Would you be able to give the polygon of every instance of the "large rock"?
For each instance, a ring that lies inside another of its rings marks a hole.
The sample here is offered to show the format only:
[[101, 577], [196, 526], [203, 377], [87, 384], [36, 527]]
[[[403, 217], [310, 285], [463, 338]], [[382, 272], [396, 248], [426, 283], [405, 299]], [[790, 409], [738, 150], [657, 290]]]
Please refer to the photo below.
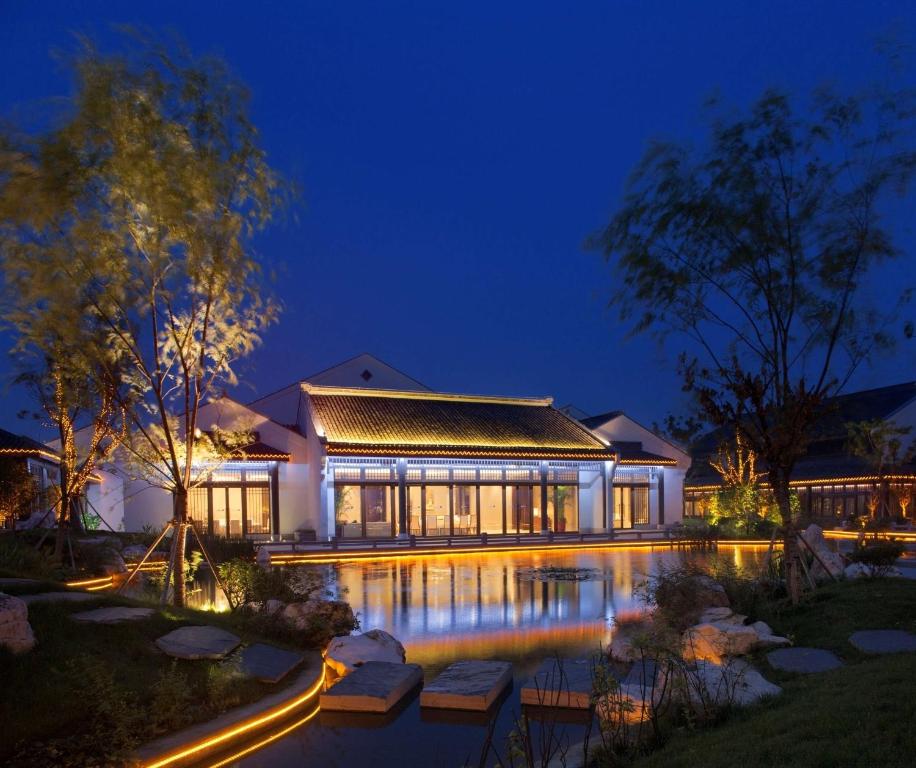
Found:
[[28, 609], [26, 603], [17, 597], [0, 593], [0, 645], [7, 648], [14, 653], [22, 653], [31, 650], [35, 644], [35, 637], [28, 620]]
[[267, 611], [272, 612], [282, 609], [283, 615], [292, 625], [301, 630], [311, 629], [319, 622], [330, 628], [333, 634], [339, 634], [343, 632], [349, 632], [355, 624], [355, 617], [351, 607], [347, 602], [336, 600], [311, 600], [303, 602], [291, 603], [283, 607], [278, 606], [272, 607], [268, 602]]
[[679, 670], [675, 673], [680, 677], [674, 689], [685, 703], [689, 702], [695, 709], [702, 710], [731, 706], [748, 706], [757, 702], [766, 697], [778, 695], [782, 689], [766, 680], [757, 670], [743, 660], [730, 660], [726, 663], [720, 664], [705, 660], [699, 660], [694, 667]]
[[340, 676], [345, 676], [370, 661], [379, 661], [393, 663], [406, 663], [406, 651], [399, 641], [383, 630], [373, 629], [362, 634], [333, 638], [324, 653], [324, 658], [327, 665]]
[[725, 657], [745, 655], [749, 653], [757, 646], [758, 634], [752, 627], [726, 621], [719, 621], [692, 626], [683, 633], [683, 654], [685, 659], [692, 660], [700, 659], [720, 663]]
[[845, 577], [849, 579], [883, 577], [902, 577], [901, 571], [895, 566], [876, 568], [866, 564], [857, 562], [847, 565], [843, 572]]
[[[142, 559], [146, 554], [148, 550], [148, 546], [140, 544], [125, 546], [121, 552], [122, 557], [126, 560], [138, 561]], [[150, 559], [155, 560], [161, 559], [163, 553], [154, 551], [154, 552], [150, 554]]]
[[716, 607], [730, 607], [730, 602], [724, 587], [718, 582], [710, 576], [703, 574], [692, 576], [689, 582], [694, 590], [696, 603], [706, 609]]
[[[841, 556], [830, 547], [824, 536], [821, 527], [812, 523], [800, 536], [808, 546], [816, 555], [811, 566], [811, 574], [816, 579], [821, 579], [841, 576], [844, 571], [844, 562]], [[802, 546], [801, 548], [804, 552], [806, 548]]]

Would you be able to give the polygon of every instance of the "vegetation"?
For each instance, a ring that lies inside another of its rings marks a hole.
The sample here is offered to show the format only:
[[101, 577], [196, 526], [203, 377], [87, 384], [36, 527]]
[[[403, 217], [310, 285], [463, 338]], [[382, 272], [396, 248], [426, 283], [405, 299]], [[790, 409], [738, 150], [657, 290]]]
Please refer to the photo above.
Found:
[[31, 475], [25, 462], [19, 458], [0, 457], [0, 528], [10, 527], [15, 528], [16, 521], [29, 516], [34, 502], [38, 494], [35, 478]]
[[916, 583], [905, 579], [866, 579], [824, 586], [795, 607], [787, 600], [773, 604], [766, 618], [778, 633], [791, 637], [796, 645], [825, 648], [838, 654], [847, 665], [834, 671], [812, 675], [795, 675], [767, 670], [767, 676], [785, 689], [781, 696], [761, 706], [731, 713], [724, 724], [708, 730], [679, 729], [659, 750], [627, 764], [637, 768], [674, 768], [701, 765], [713, 768], [740, 765], [750, 768], [832, 766], [910, 766], [916, 743], [916, 733], [907, 725], [916, 719], [916, 703], [910, 693], [911, 681], [916, 673], [916, 653], [871, 657], [861, 654], [847, 642], [850, 634], [860, 629], [896, 628], [916, 632], [916, 615], [911, 608], [916, 600]]
[[840, 391], [853, 372], [877, 350], [890, 346], [898, 302], [908, 299], [884, 285], [882, 306], [870, 308], [865, 294], [875, 266], [901, 255], [881, 214], [890, 195], [905, 190], [916, 168], [912, 131], [915, 117], [909, 93], [877, 89], [860, 96], [843, 96], [824, 90], [817, 92], [810, 109], [801, 111], [785, 93], [765, 92], [746, 117], [716, 116], [708, 145], [699, 152], [683, 144], [658, 142], [651, 146], [633, 173], [624, 203], [593, 242], [617, 268], [615, 300], [634, 332], [653, 331], [661, 337], [676, 334], [690, 345], [679, 359], [685, 389], [694, 396], [704, 420], [738, 432], [767, 468], [768, 481], [784, 524], [787, 576], [792, 596], [799, 598], [800, 577], [789, 482], [827, 398]]
[[[891, 512], [891, 491], [887, 476], [900, 471], [901, 466], [912, 459], [915, 446], [908, 438], [912, 429], [907, 426], [902, 427], [883, 419], [847, 423], [847, 446], [850, 453], [864, 460], [877, 477], [874, 494], [869, 504], [870, 517], [889, 517]], [[904, 518], [909, 499], [909, 486], [900, 500]]]
[[7, 689], [17, 694], [0, 697], [0, 719], [5, 726], [0, 737], [0, 762], [26, 766], [86, 766], [119, 764], [128, 751], [138, 744], [184, 725], [209, 719], [233, 704], [250, 702], [277, 688], [235, 675], [233, 662], [175, 662], [157, 651], [152, 641], [185, 624], [212, 624], [221, 626], [251, 642], [264, 639], [233, 615], [174, 608], [143, 621], [78, 627], [68, 615], [95, 605], [136, 605], [134, 601], [100, 595], [98, 603], [51, 603], [30, 605], [29, 617], [38, 642], [31, 652], [16, 657], [0, 648], [0, 675]]

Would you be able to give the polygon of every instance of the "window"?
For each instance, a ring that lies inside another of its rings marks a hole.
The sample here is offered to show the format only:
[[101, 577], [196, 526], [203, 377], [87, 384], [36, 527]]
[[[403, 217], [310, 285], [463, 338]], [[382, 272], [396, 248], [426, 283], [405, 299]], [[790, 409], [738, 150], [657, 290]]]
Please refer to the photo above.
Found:
[[614, 527], [627, 529], [639, 525], [647, 525], [649, 521], [648, 498], [649, 486], [638, 486], [614, 485]]

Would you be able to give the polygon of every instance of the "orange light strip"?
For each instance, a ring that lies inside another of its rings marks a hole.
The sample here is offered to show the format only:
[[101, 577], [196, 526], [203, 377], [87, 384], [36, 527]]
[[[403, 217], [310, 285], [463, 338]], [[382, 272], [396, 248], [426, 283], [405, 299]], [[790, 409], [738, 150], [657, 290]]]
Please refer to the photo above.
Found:
[[108, 576], [82, 580], [65, 582], [65, 586], [73, 588], [74, 587], [84, 587], [88, 589], [98, 589], [113, 585], [113, 576], [109, 575]]
[[161, 768], [193, 757], [271, 722], [279, 720], [317, 695], [323, 686], [325, 681], [326, 669], [322, 663], [321, 676], [306, 692], [275, 708], [263, 714], [249, 719], [227, 728], [199, 741], [180, 748], [176, 751], [144, 764], [144, 768]]
[[[345, 553], [338, 551], [305, 554], [285, 553], [271, 554], [270, 565], [314, 564], [334, 562], [386, 560], [401, 557], [461, 556], [485, 554], [564, 551], [571, 550], [627, 549], [671, 548], [679, 543], [673, 540], [659, 539], [650, 541], [636, 542], [625, 541], [617, 542], [583, 543], [543, 545], [480, 546], [427, 549], [370, 550]], [[769, 546], [769, 540], [724, 540], [717, 543], [728, 546], [748, 546], [752, 547]]]
[[319, 713], [321, 707], [317, 707], [311, 713], [281, 730], [264, 739], [241, 750], [226, 758], [222, 759], [215, 763], [209, 764], [206, 768], [220, 768], [238, 760], [246, 755], [258, 750], [270, 743], [279, 739], [310, 721]]
[[36, 457], [45, 458], [51, 461], [60, 461], [60, 456], [50, 452], [38, 449], [4, 448], [0, 450], [0, 455], [7, 455], [27, 457]]
[[[916, 474], [894, 474], [881, 477], [874, 475], [852, 476], [839, 476], [809, 479], [792, 480], [789, 484], [792, 488], [809, 485], [840, 484], [865, 482], [892, 481], [916, 481]], [[684, 485], [684, 491], [703, 491], [718, 490], [723, 488], [724, 484], [711, 484], [709, 485]], [[769, 483], [763, 482], [760, 487], [768, 487]]]
[[825, 538], [843, 539], [844, 540], [857, 539], [864, 535], [865, 539], [876, 537], [884, 539], [898, 539], [902, 541], [916, 541], [916, 532], [906, 532], [884, 531], [872, 532], [874, 531], [840, 531], [828, 530], [824, 532]]

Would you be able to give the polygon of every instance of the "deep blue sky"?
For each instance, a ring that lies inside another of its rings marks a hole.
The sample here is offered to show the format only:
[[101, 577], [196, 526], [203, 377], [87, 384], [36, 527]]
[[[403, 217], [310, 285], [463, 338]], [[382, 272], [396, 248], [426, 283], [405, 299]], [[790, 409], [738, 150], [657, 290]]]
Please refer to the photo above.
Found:
[[[303, 185], [305, 206], [298, 219], [259, 238], [258, 247], [269, 260], [286, 264], [279, 291], [287, 310], [245, 369], [242, 399], [276, 388], [360, 352], [370, 351], [437, 389], [490, 393], [548, 394], [592, 412], [621, 408], [647, 423], [681, 407], [682, 397], [675, 369], [676, 343], [663, 350], [648, 338], [629, 340], [606, 304], [614, 277], [596, 254], [583, 252], [582, 239], [603, 224], [620, 195], [627, 175], [651, 137], [700, 137], [703, 101], [715, 91], [734, 104], [745, 105], [771, 85], [803, 94], [826, 79], [849, 85], [864, 82], [878, 70], [872, 42], [893, 23], [901, 23], [909, 40], [916, 34], [916, 3], [910, 2], [735, 2], [433, 2], [149, 2], [0, 2], [0, 114], [68, 91], [68, 81], [49, 53], [72, 45], [75, 30], [110, 41], [112, 22], [177, 31], [196, 52], [220, 53], [253, 93], [252, 114], [273, 164]], [[907, 348], [859, 375], [853, 384], [865, 387], [913, 378], [913, 351]], [[6, 388], [0, 426], [17, 431], [36, 431], [14, 417], [26, 397]], [[9, 362], [1, 361], [0, 374], [9, 380]]]

